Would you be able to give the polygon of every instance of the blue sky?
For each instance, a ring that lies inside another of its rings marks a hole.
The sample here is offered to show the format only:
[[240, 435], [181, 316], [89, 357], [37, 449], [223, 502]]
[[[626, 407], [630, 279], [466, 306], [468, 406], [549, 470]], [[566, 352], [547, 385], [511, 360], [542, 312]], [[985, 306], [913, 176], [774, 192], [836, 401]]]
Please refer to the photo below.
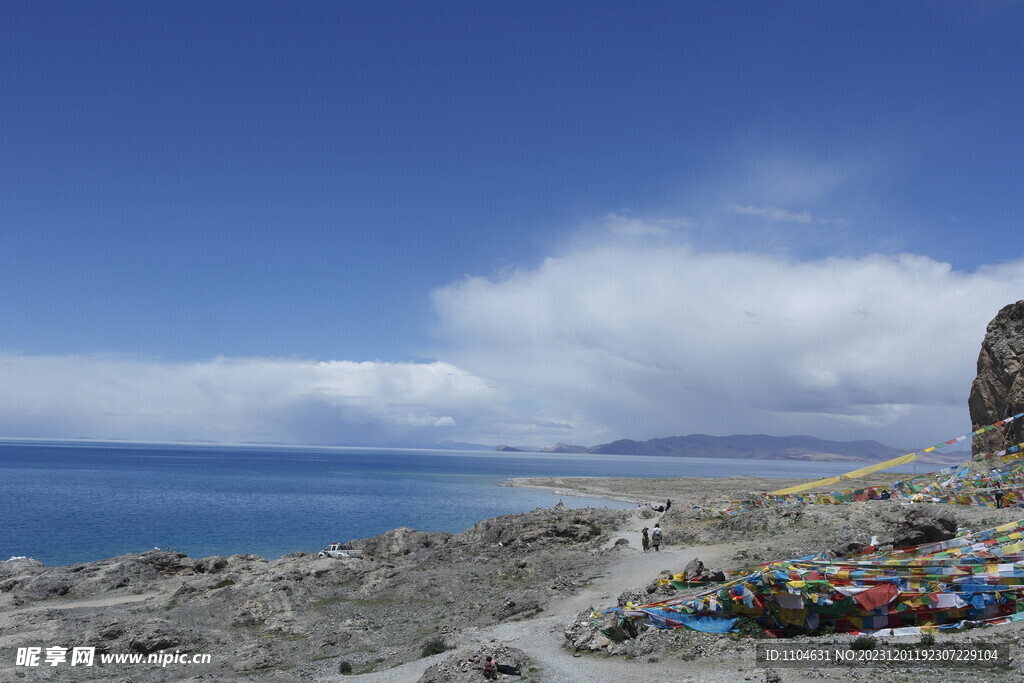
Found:
[[257, 439], [306, 443], [427, 443], [447, 438], [487, 443], [595, 442], [690, 433], [806, 433], [835, 438], [876, 438], [901, 446], [929, 445], [970, 428], [965, 402], [985, 325], [1001, 306], [1021, 298], [1024, 269], [1018, 235], [1021, 141], [1021, 2], [411, 3], [82, 3], [0, 2], [0, 322], [0, 436]]

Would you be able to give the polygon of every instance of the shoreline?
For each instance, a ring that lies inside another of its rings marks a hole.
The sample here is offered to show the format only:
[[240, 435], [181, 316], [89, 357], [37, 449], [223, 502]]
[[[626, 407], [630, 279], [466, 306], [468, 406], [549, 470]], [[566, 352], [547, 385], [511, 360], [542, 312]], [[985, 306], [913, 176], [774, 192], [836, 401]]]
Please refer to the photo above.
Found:
[[[526, 488], [550, 491], [555, 495], [632, 503], [641, 503], [646, 502], [634, 495], [618, 494], [595, 495], [584, 489], [577, 488], [567, 485], [559, 485], [537, 482], [559, 481], [563, 478], [541, 477], [518, 477], [504, 480], [499, 486], [515, 488]], [[589, 479], [591, 478], [575, 477], [571, 479]], [[608, 478], [593, 477], [597, 480], [603, 480]]]

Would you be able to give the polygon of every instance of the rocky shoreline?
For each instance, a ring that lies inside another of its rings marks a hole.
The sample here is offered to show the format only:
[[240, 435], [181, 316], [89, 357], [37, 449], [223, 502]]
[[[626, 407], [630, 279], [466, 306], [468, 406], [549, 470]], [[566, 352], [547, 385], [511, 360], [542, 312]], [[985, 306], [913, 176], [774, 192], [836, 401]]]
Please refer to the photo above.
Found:
[[[26, 557], [0, 563], [0, 679], [46, 671], [12, 667], [17, 647], [95, 646], [98, 653], [211, 652], [214, 660], [197, 677], [281, 680], [308, 680], [338, 673], [344, 661], [352, 673], [371, 671], [419, 659], [428, 643], [470, 627], [526, 618], [543, 611], [546, 601], [574, 590], [603, 566], [613, 553], [599, 550], [600, 540], [622, 524], [627, 512], [605, 509], [571, 510], [560, 506], [482, 521], [460, 534], [430, 533], [403, 528], [352, 543], [363, 551], [363, 559], [322, 559], [306, 553], [294, 553], [270, 562], [254, 554], [194, 559], [180, 553], [157, 550], [64, 567], [47, 567]], [[167, 671], [111, 666], [75, 669], [80, 679], [129, 677], [133, 680], [167, 680]]]
[[[256, 555], [199, 558], [158, 550], [65, 567], [47, 567], [25, 558], [0, 563], [0, 680], [65, 680], [69, 667], [14, 667], [18, 647], [95, 646], [98, 653], [211, 653], [210, 664], [159, 666], [109, 664], [74, 670], [74, 680], [460, 681], [481, 680], [482, 657], [493, 653], [505, 668], [500, 677], [519, 681], [632, 680], [764, 680], [765, 671], [754, 666], [751, 641], [691, 632], [644, 632], [637, 638], [614, 643], [589, 626], [588, 613], [628, 600], [649, 601], [666, 592], [657, 576], [703, 565], [710, 571], [738, 571], [753, 564], [836, 548], [875, 535], [902, 542], [910, 533], [942, 533], [952, 525], [985, 528], [1024, 517], [1021, 510], [938, 506], [913, 506], [887, 501], [749, 512], [721, 519], [697, 505], [705, 499], [724, 499], [787, 485], [783, 480], [734, 477], [719, 479], [520, 479], [509, 484], [547, 487], [562, 493], [637, 501], [672, 499], [674, 505], [662, 515], [649, 510], [571, 509], [561, 506], [482, 521], [460, 534], [428, 533], [404, 528], [352, 543], [365, 552], [362, 559], [324, 559], [298, 552], [270, 562]], [[860, 677], [853, 669], [786, 669], [780, 680]], [[662, 553], [639, 552], [639, 529], [658, 521], [666, 532]], [[1022, 632], [1017, 624], [983, 630], [987, 639], [1002, 642], [1019, 654]], [[941, 674], [924, 670], [899, 673], [903, 680], [936, 680]], [[1012, 680], [1022, 673], [1018, 669], [986, 674], [987, 680]]]

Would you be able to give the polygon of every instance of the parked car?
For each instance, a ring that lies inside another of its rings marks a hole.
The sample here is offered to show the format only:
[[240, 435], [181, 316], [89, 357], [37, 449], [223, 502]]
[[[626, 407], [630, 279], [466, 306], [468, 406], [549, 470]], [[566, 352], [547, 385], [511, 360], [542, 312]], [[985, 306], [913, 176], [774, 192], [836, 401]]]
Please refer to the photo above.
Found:
[[352, 548], [350, 544], [344, 543], [336, 542], [329, 545], [318, 553], [318, 558], [324, 558], [328, 557], [337, 558], [353, 558], [362, 557], [364, 551]]

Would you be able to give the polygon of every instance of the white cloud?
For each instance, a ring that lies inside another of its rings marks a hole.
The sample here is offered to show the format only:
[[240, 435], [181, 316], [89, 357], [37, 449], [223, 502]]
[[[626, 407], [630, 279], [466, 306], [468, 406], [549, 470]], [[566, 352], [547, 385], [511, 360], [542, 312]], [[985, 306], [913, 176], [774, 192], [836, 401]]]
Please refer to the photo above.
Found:
[[488, 424], [502, 417], [487, 413], [500, 403], [500, 393], [486, 382], [445, 363], [320, 362], [296, 359], [252, 358], [222, 358], [204, 362], [170, 363], [147, 359], [104, 356], [30, 356], [7, 354], [0, 357], [0, 433], [11, 436], [82, 437], [156, 440], [211, 439], [222, 441], [278, 441], [308, 443], [386, 444], [419, 441], [427, 443], [449, 437], [457, 417], [471, 428], [478, 420]]
[[731, 212], [742, 215], [751, 215], [775, 221], [788, 222], [813, 223], [816, 219], [807, 211], [796, 212], [778, 207], [758, 207], [748, 206], [732, 205], [728, 207]]
[[1000, 307], [1019, 298], [1024, 282], [1024, 264], [1017, 262], [966, 273], [919, 255], [836, 258], [805, 262], [749, 253], [701, 253], [685, 246], [604, 246], [578, 250], [500, 279], [468, 278], [433, 294], [445, 334], [453, 348], [448, 361], [496, 382], [509, 394], [532, 398], [541, 413], [573, 425], [572, 439], [592, 443], [620, 437], [644, 438], [691, 433], [806, 433], [835, 438], [877, 438], [908, 447], [947, 438], [969, 428], [966, 400], [985, 326]]
[[626, 236], [665, 236], [674, 234], [681, 230], [695, 225], [691, 219], [684, 217], [646, 219], [631, 216], [626, 213], [613, 213], [607, 215], [605, 219], [606, 224], [614, 234]]
[[737, 205], [731, 205], [726, 208], [731, 212], [740, 215], [750, 215], [778, 222], [794, 222], [808, 224], [846, 225], [850, 222], [844, 219], [822, 218], [816, 217], [807, 210], [797, 211], [771, 206], [761, 207]]

